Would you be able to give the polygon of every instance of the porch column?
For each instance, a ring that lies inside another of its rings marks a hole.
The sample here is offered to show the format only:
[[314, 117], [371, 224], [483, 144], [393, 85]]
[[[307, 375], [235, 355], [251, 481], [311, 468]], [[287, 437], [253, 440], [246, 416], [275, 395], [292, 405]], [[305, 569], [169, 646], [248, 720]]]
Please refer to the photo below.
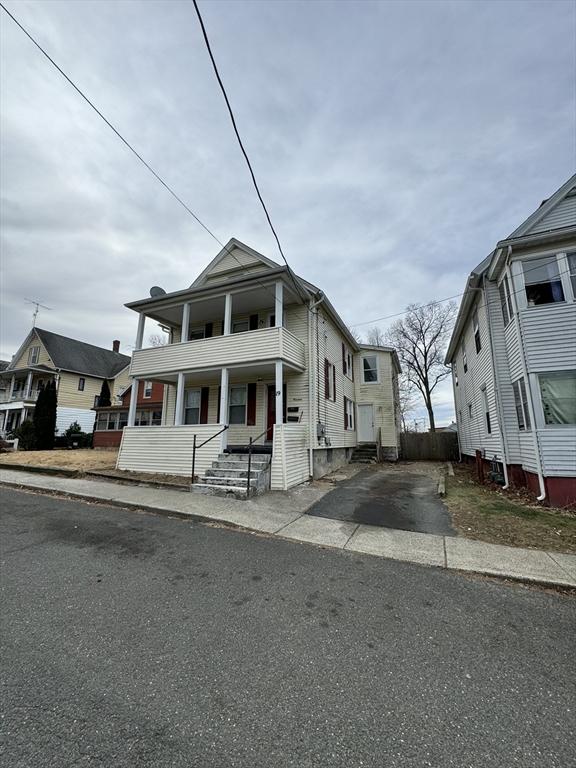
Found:
[[138, 350], [142, 348], [145, 326], [146, 316], [142, 313], [140, 313], [138, 321], [137, 334], [135, 344], [135, 350]]
[[[229, 372], [227, 368], [221, 368], [220, 408], [219, 410], [220, 416], [220, 423], [224, 425], [228, 423], [228, 412], [229, 390]], [[227, 446], [227, 438], [228, 432], [226, 429], [221, 436], [221, 450], [223, 451]]]
[[131, 384], [131, 389], [128, 416], [127, 427], [134, 427], [135, 425], [139, 384], [139, 379], [133, 378]]
[[182, 320], [181, 337], [181, 342], [187, 342], [188, 340], [189, 327], [190, 313], [190, 303], [185, 303], [183, 306]]
[[15, 375], [12, 375], [9, 393], [9, 399], [11, 400], [12, 398], [15, 386], [15, 382], [16, 378]]
[[178, 375], [176, 398], [174, 425], [182, 425], [184, 421], [184, 408], [185, 386], [185, 376], [181, 371]]
[[276, 361], [275, 366], [275, 389], [276, 393], [275, 406], [275, 423], [279, 425], [283, 424], [283, 361]]
[[231, 333], [232, 302], [232, 295], [229, 293], [225, 295], [225, 307], [224, 316], [223, 335], [230, 335]]
[[282, 327], [283, 323], [283, 283], [279, 280], [275, 285], [275, 327]]
[[25, 395], [24, 393], [25, 398], [29, 398], [31, 394], [32, 380], [32, 371], [30, 371], [27, 376], [26, 384], [25, 389]]

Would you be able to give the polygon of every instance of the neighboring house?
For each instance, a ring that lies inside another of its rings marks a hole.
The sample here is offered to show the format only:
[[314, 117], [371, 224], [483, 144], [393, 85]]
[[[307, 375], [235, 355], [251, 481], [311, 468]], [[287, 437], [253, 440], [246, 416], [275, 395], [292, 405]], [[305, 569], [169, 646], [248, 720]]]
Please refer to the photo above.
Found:
[[128, 367], [131, 358], [119, 353], [119, 342], [114, 340], [112, 351], [38, 328], [33, 328], [6, 369], [0, 372], [0, 379], [6, 388], [0, 394], [0, 431], [6, 433], [18, 427], [24, 420], [32, 418], [39, 391], [52, 380], [56, 381], [58, 400], [56, 430], [61, 434], [74, 422], [78, 422], [84, 432], [92, 432], [95, 417], [93, 409], [100, 393], [103, 380], [108, 379], [111, 391], [119, 392], [129, 384]]
[[439, 432], [457, 432], [458, 430], [458, 426], [456, 422], [452, 422], [448, 425], [444, 426], [436, 427], [436, 431]]
[[[190, 475], [194, 434], [198, 444], [216, 436], [196, 452], [195, 474], [201, 478], [222, 451], [245, 452], [250, 439], [254, 439], [258, 452], [271, 454], [271, 488], [286, 488], [321, 475], [347, 462], [358, 443], [374, 444], [383, 456], [394, 459], [398, 456], [397, 357], [392, 349], [359, 345], [321, 290], [233, 238], [187, 289], [167, 294], [156, 288], [152, 297], [126, 305], [140, 314], [136, 346], [129, 371], [135, 381], [152, 380], [166, 383], [162, 427], [136, 427], [137, 403], [132, 401], [127, 426], [124, 430], [118, 463], [120, 469]], [[147, 317], [171, 331], [169, 345], [141, 349]], [[220, 476], [232, 485], [233, 472], [228, 478], [223, 468]]]
[[445, 362], [452, 365], [454, 392], [461, 452], [470, 457], [480, 454], [488, 462], [495, 459], [501, 464], [506, 484], [526, 485], [542, 499], [559, 506], [576, 503], [576, 174], [511, 234], [497, 244], [495, 250], [470, 274]]
[[[96, 417], [94, 425], [93, 448], [111, 448], [120, 446], [123, 428], [128, 424], [128, 411], [133, 387], [129, 385], [115, 397], [111, 399], [111, 405], [104, 407], [95, 407]], [[162, 424], [162, 412], [164, 393], [164, 385], [157, 382], [144, 380], [138, 383], [137, 406], [135, 421], [135, 426], [149, 425], [153, 426]]]

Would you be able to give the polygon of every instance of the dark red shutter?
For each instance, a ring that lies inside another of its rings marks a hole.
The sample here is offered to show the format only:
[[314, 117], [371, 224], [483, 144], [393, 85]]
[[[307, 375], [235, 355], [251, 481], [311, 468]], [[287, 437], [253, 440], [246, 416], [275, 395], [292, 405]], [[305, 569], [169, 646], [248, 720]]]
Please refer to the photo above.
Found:
[[254, 330], [258, 329], [259, 318], [258, 314], [254, 314], [256, 315], [250, 315], [249, 320], [249, 330]]
[[352, 354], [350, 355], [351, 375], [352, 381], [354, 381], [354, 358]]
[[256, 383], [248, 383], [247, 388], [247, 426], [254, 426], [256, 422]]
[[333, 400], [335, 403], [336, 399], [336, 365], [332, 366], [333, 389]]
[[214, 323], [210, 322], [205, 324], [205, 338], [209, 338], [213, 336], [213, 324]]
[[220, 423], [220, 413], [221, 393], [221, 386], [218, 386], [218, 390], [217, 411], [217, 420], [216, 418], [217, 423]]
[[344, 408], [344, 430], [348, 429], [348, 425], [347, 404], [347, 398], [345, 397], [343, 398]]
[[201, 387], [201, 398], [200, 411], [199, 424], [208, 424], [208, 415], [209, 393], [209, 387]]
[[342, 341], [342, 366], [343, 374], [346, 375], [347, 371], [346, 349], [345, 345]]
[[329, 399], [330, 393], [329, 391], [330, 389], [329, 377], [330, 373], [330, 365], [329, 361], [325, 358], [324, 365], [324, 369], [325, 391], [325, 399]]

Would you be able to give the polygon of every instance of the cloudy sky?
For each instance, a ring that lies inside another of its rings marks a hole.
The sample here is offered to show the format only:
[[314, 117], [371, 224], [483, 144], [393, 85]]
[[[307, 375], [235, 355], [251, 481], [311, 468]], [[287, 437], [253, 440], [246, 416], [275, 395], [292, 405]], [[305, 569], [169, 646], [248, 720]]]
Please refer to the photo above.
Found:
[[[575, 163], [575, 104], [574, 89], [576, 4], [562, 0], [458, 2], [247, 2], [201, 2], [204, 19], [243, 136], [287, 256], [296, 272], [322, 287], [351, 326], [400, 311], [410, 302], [426, 302], [459, 293], [471, 268], [572, 174]], [[9, 360], [30, 328], [32, 309], [23, 299], [37, 299], [53, 309], [40, 314], [38, 326], [107, 347], [118, 337], [127, 353], [135, 335], [136, 317], [123, 303], [146, 296], [151, 285], [160, 284], [168, 291], [185, 288], [220, 248], [137, 161], [1, 10], [2, 53], [1, 150], [2, 233], [1, 358]], [[252, 188], [207, 57], [192, 4], [187, 0], [96, 2], [3, 2], [221, 240], [234, 236], [274, 259], [279, 257]], [[453, 414], [448, 386], [437, 396], [440, 423]]]

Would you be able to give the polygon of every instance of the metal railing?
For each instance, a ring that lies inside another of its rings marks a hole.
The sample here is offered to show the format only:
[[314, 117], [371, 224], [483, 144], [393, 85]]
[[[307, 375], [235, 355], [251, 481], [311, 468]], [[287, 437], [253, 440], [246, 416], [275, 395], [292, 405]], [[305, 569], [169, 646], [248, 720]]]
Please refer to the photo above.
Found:
[[254, 443], [262, 437], [267, 434], [269, 430], [267, 428], [255, 438], [250, 437], [248, 445], [246, 446], [248, 450], [248, 459], [247, 476], [246, 497], [249, 498], [251, 488], [250, 484], [251, 478], [251, 470], [252, 454]]
[[196, 451], [201, 448], [216, 437], [220, 435], [229, 428], [229, 425], [225, 425], [221, 430], [205, 440], [201, 443], [197, 445], [197, 436], [194, 432], [193, 441], [192, 471], [191, 480], [193, 485], [195, 481], [195, 471]]

